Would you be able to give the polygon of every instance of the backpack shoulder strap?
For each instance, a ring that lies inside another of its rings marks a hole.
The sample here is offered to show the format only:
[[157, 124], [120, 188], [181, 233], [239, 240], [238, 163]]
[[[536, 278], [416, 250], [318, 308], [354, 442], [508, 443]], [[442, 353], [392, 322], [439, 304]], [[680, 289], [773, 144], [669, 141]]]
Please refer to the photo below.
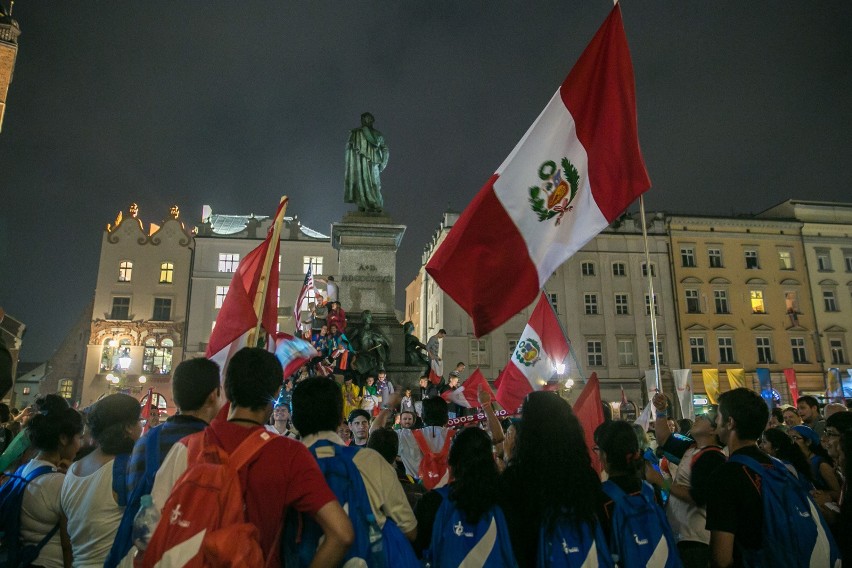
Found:
[[616, 484], [611, 480], [606, 480], [602, 485], [602, 489], [607, 496], [614, 501], [617, 502], [621, 499], [626, 496], [626, 493]]
[[722, 448], [718, 446], [714, 445], [708, 445], [698, 450], [693, 456], [691, 460], [691, 465], [693, 465], [697, 462], [699, 458], [706, 454], [711, 453], [715, 453], [724, 455]]
[[425, 455], [432, 453], [431, 448], [429, 447], [421, 430], [417, 429], [411, 431], [414, 438], [421, 452]]
[[272, 435], [264, 429], [254, 432], [235, 449], [231, 454], [229, 462], [237, 471], [245, 466], [267, 443], [273, 439]]
[[[34, 469], [28, 474], [25, 477], [21, 476], [27, 484], [39, 476], [56, 471], [58, 470], [52, 466], [46, 465], [44, 466], [40, 466]], [[22, 471], [25, 466], [23, 466], [15, 473], [22, 473]]]
[[445, 438], [444, 443], [439, 455], [444, 456], [448, 455], [451, 443], [453, 438], [456, 433], [456, 430], [448, 430]]

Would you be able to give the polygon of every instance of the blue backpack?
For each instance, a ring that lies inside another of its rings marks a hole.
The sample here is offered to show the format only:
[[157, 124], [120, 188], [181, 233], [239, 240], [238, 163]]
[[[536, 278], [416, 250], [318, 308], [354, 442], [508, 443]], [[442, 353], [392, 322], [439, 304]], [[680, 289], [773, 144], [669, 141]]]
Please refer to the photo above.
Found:
[[509, 568], [517, 565], [512, 549], [505, 519], [501, 509], [496, 506], [482, 516], [477, 523], [469, 523], [464, 515], [449, 498], [450, 487], [446, 486], [435, 490], [442, 496], [442, 502], [434, 521], [430, 546], [424, 553], [424, 559], [430, 563], [431, 568], [456, 568], [460, 566], [467, 568]]
[[614, 560], [624, 568], [644, 567], [655, 568], [674, 568], [682, 566], [672, 530], [663, 510], [655, 501], [653, 488], [646, 482], [642, 481], [642, 488], [639, 494], [628, 494], [612, 481], [608, 480], [602, 486], [603, 491], [614, 501], [611, 523], [610, 549]]
[[[344, 563], [352, 559], [363, 559], [372, 568], [376, 562], [370, 562], [370, 542], [369, 538], [370, 522], [367, 516], [373, 514], [361, 475], [352, 459], [360, 448], [353, 446], [341, 446], [326, 440], [320, 440], [308, 449], [314, 456], [330, 488], [350, 518], [354, 532], [354, 541], [345, 557]], [[324, 532], [317, 523], [305, 515], [291, 511], [286, 518], [281, 554], [283, 566], [309, 567]]]
[[15, 474], [8, 474], [8, 480], [0, 489], [0, 528], [3, 532], [3, 540], [6, 557], [4, 566], [14, 568], [28, 566], [38, 558], [41, 550], [59, 530], [59, 524], [53, 527], [39, 543], [35, 545], [30, 544], [24, 545], [21, 539], [21, 514], [23, 498], [26, 486], [39, 476], [56, 471], [52, 466], [41, 466], [32, 470], [28, 475], [22, 476], [26, 464], [19, 467]]
[[577, 521], [566, 511], [553, 518], [543, 521], [540, 529], [537, 559], [537, 568], [612, 568], [614, 564], [604, 535], [599, 523], [595, 523], [594, 528], [585, 522]]
[[814, 566], [835, 567], [840, 566], [839, 550], [825, 521], [811, 498], [802, 488], [801, 484], [782, 462], [772, 457], [772, 466], [765, 466], [749, 456], [734, 454], [727, 461], [741, 464], [760, 476], [763, 507], [763, 540], [761, 548], [754, 550], [740, 548], [744, 566], [760, 566], [787, 567]]

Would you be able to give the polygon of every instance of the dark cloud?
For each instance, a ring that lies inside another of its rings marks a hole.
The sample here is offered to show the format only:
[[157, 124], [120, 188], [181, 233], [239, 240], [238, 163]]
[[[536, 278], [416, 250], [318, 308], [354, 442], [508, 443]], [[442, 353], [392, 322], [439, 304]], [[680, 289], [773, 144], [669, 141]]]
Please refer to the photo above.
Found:
[[[93, 294], [102, 227], [131, 201], [138, 201], [147, 222], [164, 217], [170, 204], [179, 203], [187, 218], [197, 219], [205, 202], [220, 212], [271, 213], [280, 194], [291, 195], [292, 210], [307, 224], [323, 231], [347, 209], [342, 202], [343, 145], [364, 110], [372, 111], [391, 148], [391, 162], [383, 178], [389, 211], [408, 228], [398, 262], [402, 286], [414, 275], [423, 248], [447, 207], [462, 210], [543, 108], [611, 7], [608, 2], [500, 2], [358, 3], [158, 2], [19, 2], [14, 9], [23, 31], [0, 147], [0, 304], [30, 325], [22, 357], [32, 360], [47, 358]], [[849, 94], [852, 89], [852, 6], [838, 2], [626, 2], [623, 9], [636, 75], [641, 144], [654, 186], [647, 198], [649, 209], [725, 214], [758, 211], [789, 197], [848, 202], [852, 185]]]

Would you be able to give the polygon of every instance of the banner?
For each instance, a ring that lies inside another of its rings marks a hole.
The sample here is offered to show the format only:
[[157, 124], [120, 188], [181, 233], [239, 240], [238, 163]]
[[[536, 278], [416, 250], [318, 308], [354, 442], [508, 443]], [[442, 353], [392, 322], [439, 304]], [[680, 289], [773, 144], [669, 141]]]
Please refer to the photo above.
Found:
[[826, 375], [827, 385], [826, 397], [828, 398], [830, 402], [836, 402], [843, 403], [843, 394], [841, 388], [840, 377], [841, 377], [839, 368], [829, 368]]
[[745, 373], [744, 369], [727, 369], [726, 372], [731, 391], [732, 390], [738, 388], [746, 388]]
[[770, 370], [767, 368], [757, 368], [756, 371], [760, 387], [760, 392], [761, 396], [765, 401], [770, 410], [775, 407], [775, 402], [773, 398]]
[[842, 385], [843, 393], [844, 398], [852, 398], [852, 369], [847, 369], [847, 376]]
[[695, 414], [692, 396], [693, 392], [691, 381], [691, 369], [672, 369], [674, 383], [676, 388], [678, 401], [680, 406], [682, 417], [687, 419], [694, 420]]
[[[480, 413], [457, 418], [449, 419], [448, 423], [448, 427], [454, 427], [479, 421], [483, 421], [487, 418], [484, 413], [480, 412]], [[496, 418], [507, 418], [520, 415], [516, 412], [512, 412], [503, 409], [495, 411]]]
[[789, 368], [784, 370], [784, 375], [790, 392], [791, 400], [791, 404], [796, 405], [796, 402], [799, 397], [796, 375], [795, 369]]
[[711, 404], [717, 404], [717, 401], [719, 393], [719, 371], [716, 369], [702, 369], [702, 377], [706, 392]]

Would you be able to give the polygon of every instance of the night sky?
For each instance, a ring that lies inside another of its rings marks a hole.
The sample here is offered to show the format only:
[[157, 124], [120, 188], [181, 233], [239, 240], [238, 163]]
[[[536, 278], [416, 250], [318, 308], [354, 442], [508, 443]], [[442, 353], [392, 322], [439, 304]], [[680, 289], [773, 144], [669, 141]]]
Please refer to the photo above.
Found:
[[[0, 143], [0, 306], [29, 325], [20, 359], [37, 362], [50, 356], [93, 295], [103, 227], [135, 200], [143, 222], [159, 222], [177, 202], [187, 223], [198, 224], [203, 203], [220, 213], [273, 214], [280, 194], [290, 195], [290, 208], [306, 225], [326, 233], [351, 205], [342, 203], [344, 146], [362, 111], [371, 111], [390, 148], [390, 162], [382, 178], [386, 207], [396, 221], [408, 225], [398, 259], [398, 308], [404, 304], [403, 289], [417, 271], [423, 249], [448, 207], [460, 212], [517, 143], [560, 84], [612, 6], [609, 0], [513, 2], [257, 2], [147, 1], [53, 2], [18, 0], [13, 13], [23, 30]], [[849, 2], [627, 1], [622, 9], [636, 75], [640, 141], [653, 186], [646, 196], [648, 209], [719, 214], [758, 212], [788, 198], [852, 202], [852, 32], [852, 6]]]

